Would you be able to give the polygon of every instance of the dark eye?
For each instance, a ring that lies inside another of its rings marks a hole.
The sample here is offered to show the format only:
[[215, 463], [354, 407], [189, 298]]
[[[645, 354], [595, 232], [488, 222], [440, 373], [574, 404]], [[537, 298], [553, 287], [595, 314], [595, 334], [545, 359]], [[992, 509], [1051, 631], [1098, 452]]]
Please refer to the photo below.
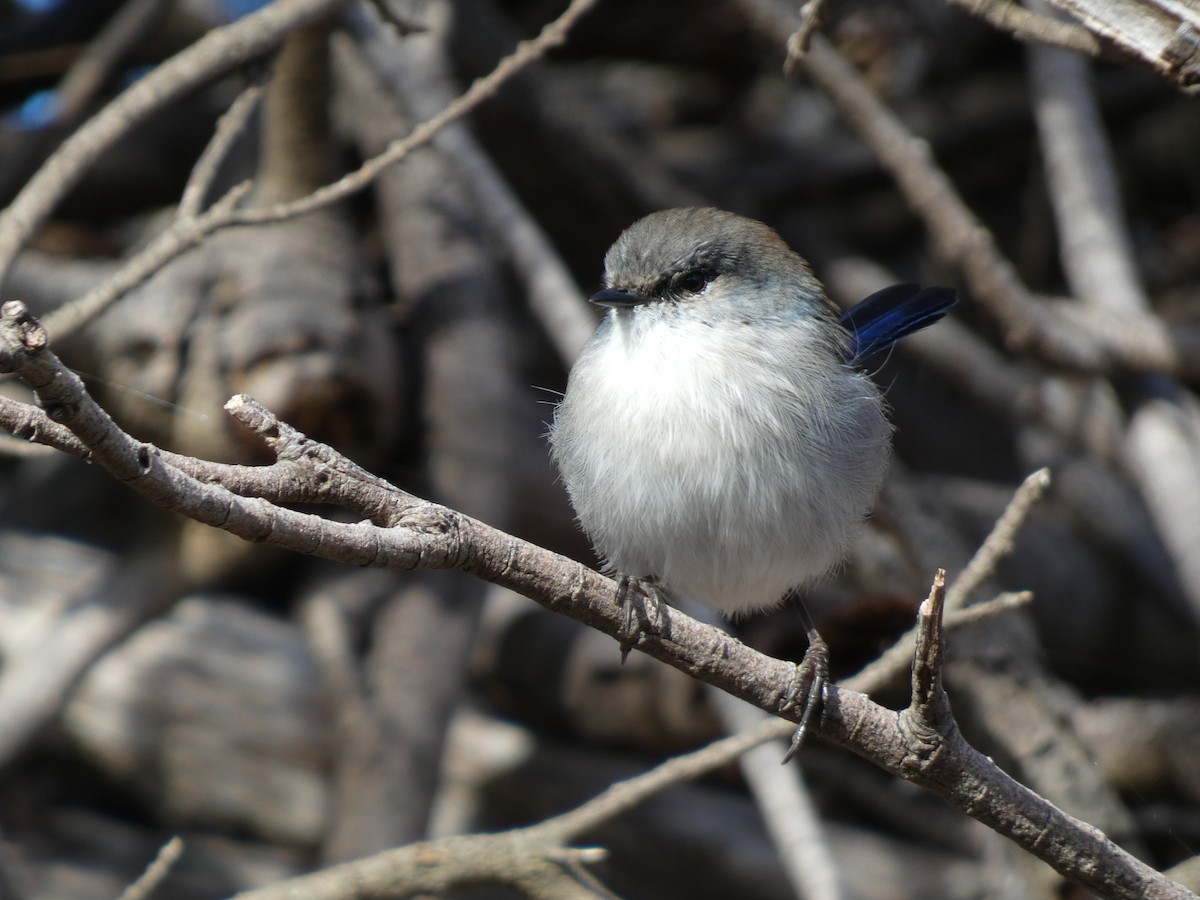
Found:
[[678, 281], [678, 287], [683, 291], [689, 293], [700, 293], [707, 285], [710, 279], [707, 273], [699, 270], [693, 270], [682, 275]]

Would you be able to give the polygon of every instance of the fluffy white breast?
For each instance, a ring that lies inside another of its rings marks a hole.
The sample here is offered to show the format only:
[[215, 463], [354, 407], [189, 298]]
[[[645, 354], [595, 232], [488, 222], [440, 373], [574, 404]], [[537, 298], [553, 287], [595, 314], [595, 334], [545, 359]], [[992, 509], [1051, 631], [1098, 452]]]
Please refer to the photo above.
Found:
[[843, 365], [816, 329], [830, 325], [799, 317], [783, 322], [707, 321], [699, 316], [673, 316], [668, 308], [663, 315], [617, 314], [594, 336], [573, 372], [551, 434], [554, 453], [584, 529], [613, 570], [641, 577], [653, 576], [669, 591], [685, 594], [732, 615], [776, 604], [787, 590], [826, 573], [838, 560], [873, 502], [887, 459], [887, 428], [878, 391], [866, 376]]

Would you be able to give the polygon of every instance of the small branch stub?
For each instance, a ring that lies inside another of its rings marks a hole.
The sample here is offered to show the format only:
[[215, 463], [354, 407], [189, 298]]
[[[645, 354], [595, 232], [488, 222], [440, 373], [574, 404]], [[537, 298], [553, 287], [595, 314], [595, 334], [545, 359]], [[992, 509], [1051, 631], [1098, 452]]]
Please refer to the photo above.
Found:
[[946, 590], [946, 571], [940, 568], [935, 575], [929, 596], [923, 601], [919, 613], [918, 632], [912, 672], [912, 710], [921, 719], [933, 725], [949, 717], [949, 705], [942, 683], [941, 672], [945, 649], [944, 643], [943, 614]]
[[30, 312], [22, 301], [7, 301], [0, 310], [0, 320], [3, 324], [6, 334], [15, 336], [20, 348], [26, 352], [35, 353], [44, 350], [48, 343], [48, 334], [45, 328]]

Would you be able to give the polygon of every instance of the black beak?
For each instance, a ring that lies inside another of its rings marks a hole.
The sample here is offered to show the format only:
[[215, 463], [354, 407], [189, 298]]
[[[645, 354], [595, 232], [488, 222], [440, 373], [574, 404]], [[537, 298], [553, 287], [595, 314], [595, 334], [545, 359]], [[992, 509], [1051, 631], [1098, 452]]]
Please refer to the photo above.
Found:
[[645, 304], [650, 302], [648, 298], [628, 291], [609, 287], [598, 292], [589, 299], [591, 303], [610, 308], [629, 308]]

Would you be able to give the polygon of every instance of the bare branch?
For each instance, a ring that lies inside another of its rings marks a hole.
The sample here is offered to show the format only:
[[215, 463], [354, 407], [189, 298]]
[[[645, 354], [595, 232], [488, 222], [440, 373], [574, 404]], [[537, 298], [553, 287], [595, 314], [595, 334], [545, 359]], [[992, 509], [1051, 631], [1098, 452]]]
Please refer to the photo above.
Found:
[[[1056, 48], [1030, 47], [1029, 64], [1034, 106], [1047, 173], [1047, 186], [1054, 209], [1063, 266], [1073, 292], [1082, 306], [1128, 315], [1148, 315], [1153, 313], [1138, 268], [1120, 199], [1116, 173], [1087, 61]], [[1194, 551], [1200, 517], [1200, 416], [1194, 401], [1181, 386], [1143, 378], [1136, 385], [1134, 411], [1123, 436], [1130, 475], [1140, 488], [1196, 613], [1200, 611], [1200, 561]]]
[[121, 894], [119, 900], [145, 900], [151, 896], [184, 852], [184, 842], [176, 835], [162, 846], [158, 854], [142, 875]]
[[[353, 172], [301, 199], [253, 209], [238, 209], [238, 204], [249, 191], [249, 183], [238, 185], [205, 212], [195, 217], [181, 214], [144, 249], [126, 262], [114, 276], [79, 300], [47, 316], [45, 324], [56, 335], [72, 332], [119, 298], [148, 279], [163, 266], [219, 230], [234, 226], [261, 225], [285, 221], [336, 203], [369, 186], [380, 173], [432, 139], [442, 128], [461, 118], [492, 95], [509, 78], [564, 41], [570, 28], [597, 0], [575, 0], [559, 18], [548, 24], [536, 38], [521, 45], [488, 75], [477, 80], [464, 94]], [[0, 220], [0, 273], [34, 229], [30, 226], [17, 240], [6, 263], [5, 235], [13, 226], [4, 225], [21, 201], [20, 196]], [[41, 177], [41, 173], [21, 192], [23, 198]], [[571, 341], [577, 341], [578, 327], [573, 327]], [[290, 0], [312, 4], [319, 0]], [[82, 167], [87, 160], [86, 156], [76, 164]], [[49, 205], [38, 214], [49, 214]], [[195, 201], [188, 197], [188, 209]], [[339, 0], [323, 0], [327, 5]]]
[[[1021, 594], [1011, 597], [1002, 596], [975, 607], [962, 608], [972, 593], [993, 574], [998, 561], [1012, 550], [1014, 540], [1031, 511], [1050, 485], [1050, 472], [1042, 468], [1028, 476], [1019, 487], [987, 537], [946, 593], [945, 608], [951, 615], [946, 627], [958, 627], [1021, 605], [1031, 599], [1031, 595]], [[890, 681], [908, 666], [919, 632], [918, 624], [898, 639], [876, 659], [845, 684], [871, 694]]]
[[83, 113], [89, 101], [96, 96], [132, 45], [139, 40], [166, 7], [166, 0], [129, 0], [96, 37], [67, 73], [58, 87], [58, 105], [59, 121], [74, 121]]
[[435, 134], [450, 123], [459, 120], [479, 104], [493, 95], [506, 80], [562, 43], [575, 22], [595, 4], [596, 0], [574, 0], [556, 20], [547, 24], [536, 38], [522, 43], [488, 75], [478, 79], [461, 95], [433, 116], [420, 124], [406, 137], [393, 142], [385, 151], [362, 165], [359, 169], [299, 200], [256, 209], [242, 210], [231, 216], [228, 225], [264, 224], [291, 218], [339, 201], [368, 186], [383, 169], [400, 161], [415, 149], [431, 140]]
[[78, 300], [54, 310], [45, 317], [45, 326], [57, 336], [71, 334], [122, 296], [146, 281], [170, 261], [199, 244], [210, 234], [225, 225], [234, 208], [249, 194], [252, 184], [247, 181], [234, 186], [205, 212], [194, 218], [177, 217], [174, 223], [160, 233], [142, 250], [126, 261], [114, 275]]
[[[334, 452], [285, 427], [246, 397], [230, 401], [231, 412], [269, 441], [278, 455], [308, 470], [316, 495], [334, 496], [321, 485], [331, 482], [354, 483], [343, 492], [376, 509], [388, 528], [367, 522], [343, 524], [235, 495], [224, 487], [195, 480], [167, 463], [160, 453], [124, 434], [87, 394], [81, 382], [49, 352], [47, 332], [18, 301], [0, 306], [0, 371], [15, 373], [38, 393], [51, 418], [69, 428], [90, 450], [95, 461], [155, 504], [246, 538], [338, 561], [400, 569], [455, 568], [519, 592], [618, 639], [629, 641], [615, 583], [582, 565], [505, 534], [468, 517], [394, 489], [350, 463], [338, 463]], [[949, 714], [940, 679], [942, 575], [921, 615], [918, 640], [923, 660], [914, 667], [914, 703], [901, 717], [842, 687], [828, 689], [818, 733], [842, 744], [889, 771], [922, 786], [1004, 834], [1069, 877], [1111, 898], [1190, 897], [1189, 893], [1013, 780], [964, 742]], [[636, 648], [762, 709], [796, 719], [801, 713], [786, 701], [793, 665], [767, 657], [719, 631], [665, 605], [636, 638]], [[434, 850], [426, 844], [309, 877], [332, 888], [347, 876], [368, 896], [367, 883], [389, 884], [395, 869], [391, 861]], [[461, 846], [467, 856], [457, 870], [484, 856], [489, 880], [511, 870], [513, 843], [497, 846], [482, 838], [461, 838], [440, 846]], [[559, 882], [560, 873], [548, 873], [562, 891], [577, 881]]]
[[1016, 537], [1032, 509], [1050, 486], [1050, 471], [1044, 468], [1031, 473], [1020, 485], [1006, 509], [968, 565], [948, 589], [945, 606], [948, 611], [960, 609], [973, 592], [988, 578], [992, 576], [1000, 559], [1011, 552]]
[[[590, 310], [573, 277], [549, 239], [462, 122], [452, 122], [433, 139], [473, 195], [477, 215], [482, 219], [493, 240], [503, 247], [525, 285], [529, 305], [540, 318], [564, 361], [571, 364], [596, 326], [596, 315]], [[443, 18], [418, 39], [410, 38], [401, 54], [385, 30], [362, 16], [355, 18], [362, 56], [346, 41], [340, 48], [346, 64], [364, 69], [369, 65], [414, 116], [432, 120], [440, 109], [449, 109], [453, 102], [449, 66], [440, 43], [448, 38], [449, 10], [442, 8]], [[571, 13], [572, 21], [586, 10], [585, 6]]]
[[1089, 56], [1096, 56], [1100, 54], [1102, 46], [1099, 40], [1083, 27], [1026, 9], [1012, 0], [950, 0], [951, 3], [984, 20], [999, 30], [1008, 32], [1019, 40], [1047, 44]]
[[257, 12], [210, 33], [138, 81], [72, 135], [61, 146], [28, 183], [0, 217], [0, 285], [4, 280], [14, 259], [60, 201], [71, 190], [98, 155], [139, 122], [195, 87], [230, 69], [271, 50], [295, 27], [337, 9], [346, 0], [279, 0]]
[[1049, 0], [1056, 6], [1076, 16], [1085, 26], [1148, 64], [1161, 74], [1172, 79], [1184, 89], [1194, 90], [1200, 82], [1200, 10], [1192, 3], [1168, 0]]
[[[826, 92], [877, 158], [892, 174], [911, 207], [922, 218], [940, 255], [960, 268], [975, 296], [999, 320], [1011, 349], [1035, 352], [1060, 365], [1085, 371], [1110, 371], [1116, 368], [1156, 371], [1189, 372], [1200, 370], [1200, 331], [1190, 326], [1167, 327], [1157, 319], [1146, 315], [1118, 315], [1106, 310], [1082, 309], [1058, 302], [1047, 303], [1027, 290], [1012, 265], [1001, 253], [991, 233], [983, 226], [933, 159], [928, 145], [911, 132], [877, 97], [859, 73], [821, 35], [813, 35], [808, 52], [798, 60], [805, 73]], [[793, 11], [777, 0], [742, 0], [754, 19], [772, 38], [784, 43], [799, 24]]]
[[218, 121], [213, 136], [194, 166], [182, 195], [176, 215], [181, 220], [195, 219], [201, 212], [206, 196], [219, 169], [237, 138], [242, 134], [250, 118], [262, 97], [263, 91], [261, 85], [252, 85], [244, 90]]

